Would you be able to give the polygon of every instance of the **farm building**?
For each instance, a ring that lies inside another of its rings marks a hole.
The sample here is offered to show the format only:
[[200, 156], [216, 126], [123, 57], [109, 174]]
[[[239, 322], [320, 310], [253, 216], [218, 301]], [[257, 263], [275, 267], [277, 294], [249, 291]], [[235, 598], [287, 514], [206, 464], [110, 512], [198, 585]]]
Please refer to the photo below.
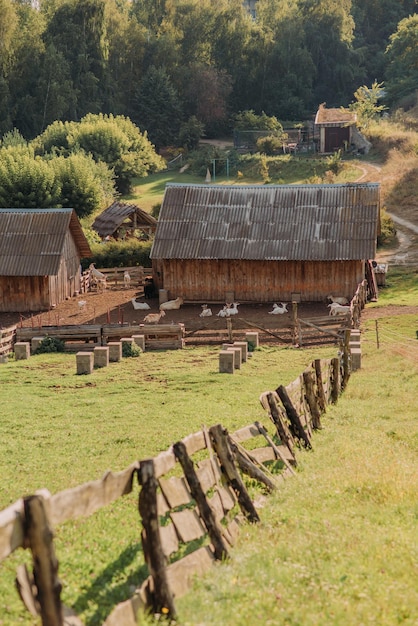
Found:
[[181, 296], [187, 302], [250, 302], [261, 303], [279, 301], [324, 301], [329, 294], [351, 297], [365, 276], [366, 261], [374, 258], [380, 221], [379, 184], [364, 184], [235, 186], [170, 184], [166, 187], [151, 255], [155, 285], [167, 291], [169, 298]]
[[32, 312], [49, 309], [79, 291], [81, 278], [80, 263], [81, 258], [91, 256], [91, 251], [74, 209], [0, 209], [0, 312]]
[[321, 153], [331, 153], [339, 149], [343, 150], [348, 148], [352, 144], [355, 133], [357, 117], [355, 113], [339, 108], [334, 108], [326, 109], [325, 104], [321, 104], [316, 114], [315, 121], [315, 129], [319, 134], [319, 142], [318, 151]]
[[134, 236], [141, 238], [147, 238], [156, 231], [157, 220], [145, 211], [135, 205], [118, 202], [114, 202], [97, 217], [93, 222], [92, 227], [99, 235], [103, 240], [107, 237], [112, 237], [116, 239], [122, 239]]

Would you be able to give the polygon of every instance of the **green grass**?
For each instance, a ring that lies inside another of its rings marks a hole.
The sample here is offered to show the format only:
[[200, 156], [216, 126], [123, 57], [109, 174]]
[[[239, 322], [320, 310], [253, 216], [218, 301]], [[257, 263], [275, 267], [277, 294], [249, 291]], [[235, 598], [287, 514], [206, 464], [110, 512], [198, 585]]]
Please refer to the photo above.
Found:
[[[243, 527], [229, 562], [218, 565], [196, 581], [193, 591], [176, 602], [180, 625], [235, 625], [259, 624], [356, 626], [364, 624], [415, 626], [418, 612], [417, 570], [418, 474], [416, 467], [418, 448], [417, 410], [418, 364], [417, 315], [387, 315], [379, 321], [379, 348], [374, 319], [362, 325], [362, 369], [352, 375], [343, 396], [322, 418], [323, 430], [314, 434], [313, 452], [299, 451], [297, 474], [265, 501], [260, 524]], [[218, 374], [218, 347], [208, 347], [144, 354], [81, 377], [76, 375], [74, 354], [45, 354], [0, 366], [2, 400], [0, 474], [0, 509], [44, 486], [53, 493], [100, 477], [108, 469], [117, 471], [125, 468], [134, 460], [152, 456], [188, 434], [220, 422], [232, 431], [257, 419], [268, 424], [258, 398], [262, 392], [293, 381], [314, 358], [335, 356], [336, 347], [311, 351], [265, 347], [255, 351], [249, 362], [232, 376]], [[87, 626], [100, 625], [116, 603], [130, 596], [133, 590], [145, 577], [135, 488], [134, 493], [88, 517], [57, 527], [55, 541], [64, 603], [75, 608]], [[23, 611], [13, 585], [16, 566], [30, 556], [19, 550], [0, 565], [0, 624], [39, 624]], [[418, 304], [407, 270], [404, 280], [388, 275], [387, 297], [394, 303]]]
[[418, 270], [414, 268], [391, 267], [390, 264], [388, 270], [386, 277], [385, 286], [379, 287], [379, 296], [377, 302], [369, 305], [378, 308], [390, 305], [403, 305], [405, 306], [409, 305], [418, 306]]

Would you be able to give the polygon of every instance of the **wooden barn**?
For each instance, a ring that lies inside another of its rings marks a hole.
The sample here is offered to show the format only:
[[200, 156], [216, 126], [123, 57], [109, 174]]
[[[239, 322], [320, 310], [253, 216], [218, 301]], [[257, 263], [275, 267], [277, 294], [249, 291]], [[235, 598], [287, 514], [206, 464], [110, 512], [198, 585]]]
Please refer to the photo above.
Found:
[[315, 133], [319, 135], [319, 142], [318, 151], [321, 153], [332, 153], [340, 149], [345, 150], [350, 147], [353, 139], [353, 131], [356, 126], [357, 117], [355, 113], [339, 108], [334, 108], [326, 109], [325, 104], [321, 104], [316, 114], [315, 121]]
[[81, 273], [80, 258], [91, 257], [91, 251], [74, 209], [0, 209], [0, 312], [32, 312], [49, 309], [75, 294], [80, 288]]
[[127, 237], [147, 238], [156, 231], [157, 220], [145, 211], [137, 206], [120, 202], [114, 202], [97, 217], [93, 222], [92, 227], [99, 235], [103, 239], [110, 237], [117, 239], [124, 239]]
[[167, 290], [169, 298], [182, 297], [187, 302], [233, 302], [262, 303], [291, 300], [312, 302], [326, 300], [328, 295], [352, 297], [359, 283], [364, 279], [366, 261], [374, 258], [380, 221], [379, 184], [273, 185], [235, 186], [169, 184], [166, 188], [151, 254], [154, 280], [157, 288]]

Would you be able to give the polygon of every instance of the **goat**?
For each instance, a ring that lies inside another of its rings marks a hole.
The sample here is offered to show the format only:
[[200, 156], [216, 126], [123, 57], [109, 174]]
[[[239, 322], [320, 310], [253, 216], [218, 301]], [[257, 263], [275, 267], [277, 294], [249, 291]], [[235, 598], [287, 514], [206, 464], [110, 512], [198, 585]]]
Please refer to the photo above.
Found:
[[336, 303], [342, 305], [347, 305], [348, 303], [348, 299], [345, 297], [335, 297], [331, 295], [330, 295], [326, 298], [332, 302], [330, 303]]
[[103, 273], [96, 269], [93, 263], [91, 263], [89, 267], [90, 277], [92, 281], [96, 283], [98, 287], [101, 287], [104, 291], [106, 288], [106, 277]]
[[142, 302], [138, 302], [135, 298], [132, 298], [131, 301], [134, 309], [137, 310], [146, 310], [150, 309], [150, 306], [146, 303]]
[[125, 288], [129, 288], [131, 280], [131, 279], [130, 275], [128, 271], [125, 271], [124, 274], [124, 286]]
[[200, 317], [207, 317], [212, 316], [212, 310], [205, 304], [203, 304], [202, 307], [202, 312], [200, 313]]
[[228, 303], [218, 312], [217, 316], [224, 317], [231, 317], [229, 316], [234, 315], [238, 314], [238, 309], [239, 303], [232, 303], [228, 304]]
[[331, 309], [330, 310], [329, 315], [332, 316], [342, 315], [346, 315], [351, 312], [351, 307], [349, 306], [344, 306], [337, 303], [332, 303], [327, 306]]
[[217, 316], [221, 317], [225, 317], [229, 316], [227, 312], [227, 305], [223, 305], [225, 306], [217, 313]]
[[165, 316], [165, 311], [161, 309], [160, 313], [151, 313], [145, 316], [144, 320], [143, 321], [148, 324], [158, 324], [161, 318]]
[[79, 308], [79, 312], [80, 312], [84, 311], [87, 304], [87, 301], [85, 300], [79, 300], [78, 303]]
[[179, 297], [174, 300], [169, 301], [165, 302], [160, 305], [160, 311], [181, 309], [180, 308], [183, 303], [183, 298]]
[[286, 303], [281, 302], [280, 304], [275, 303], [274, 302], [272, 311], [269, 311], [269, 314], [274, 314], [274, 315], [287, 313], [288, 312]]

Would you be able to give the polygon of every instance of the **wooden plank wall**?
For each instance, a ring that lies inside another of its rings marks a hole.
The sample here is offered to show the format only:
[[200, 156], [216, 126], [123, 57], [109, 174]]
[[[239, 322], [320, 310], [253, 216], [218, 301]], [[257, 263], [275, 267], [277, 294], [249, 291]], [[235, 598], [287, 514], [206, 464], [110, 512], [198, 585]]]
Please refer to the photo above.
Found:
[[360, 261], [337, 262], [269, 261], [186, 260], [166, 260], [154, 263], [161, 275], [160, 280], [170, 299], [180, 296], [187, 302], [228, 302], [227, 294], [232, 292], [236, 301], [243, 302], [258, 302], [291, 301], [294, 294], [299, 294], [302, 302], [325, 301], [328, 295], [344, 295], [350, 300], [355, 292], [358, 284], [364, 279], [364, 263]]

